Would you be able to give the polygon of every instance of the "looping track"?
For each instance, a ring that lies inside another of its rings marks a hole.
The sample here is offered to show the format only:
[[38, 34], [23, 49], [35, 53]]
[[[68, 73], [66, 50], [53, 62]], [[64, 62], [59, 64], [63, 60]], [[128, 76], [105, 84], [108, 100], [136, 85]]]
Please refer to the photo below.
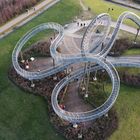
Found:
[[[52, 99], [52, 104], [53, 108], [57, 115], [66, 120], [72, 122], [82, 122], [92, 120], [100, 117], [108, 112], [115, 102], [119, 93], [120, 86], [120, 82], [118, 74], [114, 66], [136, 67], [140, 67], [140, 57], [135, 59], [130, 57], [121, 57], [117, 58], [107, 57], [108, 53], [112, 47], [115, 41], [121, 25], [124, 19], [129, 19], [136, 23], [140, 28], [140, 17], [139, 17], [133, 13], [129, 12], [123, 12], [118, 19], [116, 26], [110, 39], [107, 38], [108, 34], [110, 30], [110, 26], [111, 20], [109, 15], [105, 13], [98, 16], [94, 19], [92, 21], [87, 28], [86, 32], [85, 32], [83, 37], [81, 46], [79, 54], [63, 54], [58, 52], [57, 49], [62, 40], [64, 36], [64, 30], [62, 26], [56, 23], [50, 23], [42, 24], [36, 27], [31, 30], [20, 39], [13, 51], [12, 58], [13, 65], [18, 74], [27, 79], [31, 80], [36, 79], [40, 79], [54, 74], [64, 70], [66, 68], [71, 64], [83, 62], [93, 62], [97, 64], [92, 65], [91, 67], [86, 69], [86, 72], [104, 69], [108, 72], [112, 82], [112, 91], [109, 97], [105, 103], [99, 107], [94, 110], [89, 111], [85, 112], [69, 112], [61, 109], [58, 104], [57, 98], [62, 88], [75, 78], [78, 78], [84, 75], [85, 71], [83, 68], [78, 69], [77, 71], [73, 72], [71, 76], [68, 76], [61, 80], [56, 86], [53, 91], [51, 101]], [[38, 33], [47, 29], [53, 29], [57, 31], [58, 35], [52, 43], [50, 49], [51, 55], [57, 64], [55, 65], [57, 66], [42, 71], [36, 72], [30, 72], [23, 69], [19, 66], [18, 59], [19, 54], [21, 50], [27, 41], [32, 37]], [[99, 37], [96, 32], [100, 23], [101, 25], [103, 22], [102, 29], [102, 33]], [[101, 47], [104, 42], [104, 48], [100, 49]], [[92, 43], [91, 39], [94, 39], [94, 43]]]

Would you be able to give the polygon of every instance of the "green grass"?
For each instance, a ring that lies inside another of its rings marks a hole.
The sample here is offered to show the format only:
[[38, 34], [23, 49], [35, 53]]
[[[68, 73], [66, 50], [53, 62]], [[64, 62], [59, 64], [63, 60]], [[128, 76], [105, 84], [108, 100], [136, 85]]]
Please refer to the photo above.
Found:
[[140, 49], [134, 48], [132, 49], [130, 49], [124, 52], [123, 55], [125, 56], [136, 55], [140, 55]]
[[21, 91], [20, 90], [13, 86], [9, 86], [0, 93], [0, 113], [1, 111], [0, 120], [0, 140], [48, 140], [48, 138], [51, 140], [61, 140], [65, 139], [60, 136], [57, 136], [57, 135], [49, 121], [47, 106], [46, 102], [43, 99], [33, 95], [26, 94]]
[[[102, 13], [106, 13], [108, 12], [108, 8], [113, 8], [114, 10], [109, 12], [109, 13], [114, 21], [116, 21], [118, 19], [119, 15], [125, 11], [130, 11], [135, 13], [140, 16], [140, 12], [138, 10], [134, 10], [129, 8], [123, 7], [119, 5], [114, 4], [109, 2], [107, 2], [103, 0], [83, 0], [84, 4], [89, 7], [90, 7], [94, 15], [100, 14]], [[132, 26], [137, 27], [137, 25], [135, 25], [132, 21], [128, 20], [125, 22], [125, 23]]]
[[[56, 5], [45, 12], [38, 17], [34, 19], [30, 22], [22, 27], [16, 30], [11, 34], [4, 38], [0, 40], [0, 96], [0, 140], [49, 140], [61, 140], [65, 139], [60, 136], [61, 135], [56, 135], [56, 133], [49, 122], [47, 106], [47, 103], [40, 97], [39, 97], [32, 95], [27, 94], [16, 87], [10, 82], [7, 76], [7, 73], [9, 68], [11, 64], [11, 57], [12, 51], [18, 40], [30, 29], [38, 25], [39, 24], [47, 22], [57, 22], [61, 24], [65, 24], [66, 22], [70, 22], [74, 17], [74, 16], [79, 14], [81, 9], [79, 5], [78, 1], [72, 0], [61, 0], [61, 2]], [[31, 44], [40, 39], [44, 37], [44, 33], [41, 35], [37, 35], [34, 39], [30, 41]]]
[[[115, 104], [115, 107], [117, 111], [119, 119], [119, 126], [118, 128], [109, 139], [110, 140], [139, 140], [140, 138], [140, 132], [139, 134], [140, 126], [140, 107], [139, 109], [140, 103], [140, 88], [133, 87], [129, 87], [124, 85], [121, 85], [120, 93], [117, 100]], [[112, 86], [108, 86], [108, 89], [112, 88], [110, 87]]]
[[[121, 86], [120, 90], [119, 95], [114, 106], [117, 112], [118, 117], [119, 121], [119, 125], [118, 128], [112, 135], [109, 139], [110, 140], [139, 140], [140, 138], [140, 132], [139, 134], [140, 126], [140, 107], [139, 109], [140, 103], [140, 87], [131, 87], [121, 84]], [[105, 84], [105, 93], [107, 93], [107, 94], [111, 92], [112, 88], [111, 84], [108, 82], [103, 84]], [[91, 92], [92, 91], [96, 90], [94, 88], [90, 88]], [[91, 98], [92, 101], [94, 101], [94, 98]], [[103, 98], [102, 96], [101, 98]]]
[[97, 82], [90, 82], [89, 87], [89, 98], [86, 99], [89, 104], [90, 104], [94, 107], [98, 107], [102, 105], [106, 100], [108, 98], [108, 94], [106, 93], [105, 92], [103, 86], [104, 88], [103, 83]]
[[120, 67], [116, 69], [119, 71], [128, 72], [129, 74], [136, 75], [140, 75], [140, 69], [138, 68], [132, 68], [124, 67]]

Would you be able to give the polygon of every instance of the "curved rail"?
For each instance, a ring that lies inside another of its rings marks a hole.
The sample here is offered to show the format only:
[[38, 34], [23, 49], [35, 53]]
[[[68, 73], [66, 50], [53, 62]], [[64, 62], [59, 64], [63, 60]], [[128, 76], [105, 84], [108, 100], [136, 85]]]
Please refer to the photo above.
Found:
[[54, 67], [48, 69], [47, 67], [45, 70], [41, 71], [34, 72], [30, 72], [20, 67], [18, 60], [18, 57], [21, 50], [29, 39], [30, 39], [38, 33], [45, 30], [49, 29], [53, 29], [57, 31], [58, 31], [58, 35], [57, 36], [53, 42], [51, 46], [51, 53], [52, 57], [57, 60], [56, 56], [53, 54], [55, 54], [54, 49], [55, 51], [59, 43], [62, 39], [64, 35], [64, 30], [62, 26], [56, 23], [44, 23], [46, 24], [42, 24], [32, 29], [21, 38], [16, 45], [16, 46], [13, 51], [12, 56], [12, 62], [14, 67], [18, 74], [27, 79], [31, 80], [36, 79], [40, 79], [54, 74], [58, 72], [63, 70], [65, 66], [66, 67], [69, 65], [65, 65], [63, 68], [61, 65], [58, 65]]
[[117, 37], [120, 27], [125, 19], [130, 19], [131, 20], [138, 25], [139, 28], [140, 26], [140, 17], [135, 14], [131, 12], [125, 12], [121, 14], [118, 19], [117, 22], [116, 26], [111, 37], [111, 38], [105, 47], [99, 54], [100, 55], [106, 56], [108, 54], [112, 47]]
[[[85, 33], [84, 33], [82, 41], [81, 46], [82, 53], [87, 53], [88, 51], [88, 53], [92, 51], [92, 54], [96, 48], [101, 45], [103, 44], [101, 43], [105, 41], [110, 30], [111, 24], [111, 19], [109, 15], [110, 14], [103, 13], [105, 14], [98, 15], [95, 19], [94, 18], [86, 29]], [[94, 38], [94, 44], [89, 44], [91, 43], [90, 40], [93, 40]], [[101, 27], [103, 28], [102, 30], [99, 28], [97, 27]]]
[[[51, 97], [52, 105], [54, 110], [57, 114], [57, 115], [66, 120], [72, 122], [82, 122], [87, 121], [98, 118], [107, 113], [109, 110], [113, 105], [116, 100], [117, 97], [119, 92], [120, 84], [119, 78], [118, 74], [115, 69], [114, 66], [111, 65], [110, 62], [106, 61], [105, 62], [96, 58], [88, 56], [88, 62], [94, 62], [94, 61], [100, 65], [97, 67], [93, 67], [89, 70], [91, 71], [95, 71], [93, 70], [104, 68], [108, 73], [111, 79], [112, 83], [112, 90], [111, 94], [107, 100], [103, 105], [99, 107], [94, 110], [89, 111], [85, 112], [69, 112], [64, 110], [60, 108], [58, 103], [57, 98], [62, 88], [69, 83], [69, 81], [74, 79], [76, 76], [77, 78], [83, 76], [85, 73], [85, 71], [78, 71], [74, 73], [71, 77], [67, 77], [63, 79], [57, 84], [52, 93], [52, 99]], [[77, 59], [78, 62], [83, 62], [83, 60]]]

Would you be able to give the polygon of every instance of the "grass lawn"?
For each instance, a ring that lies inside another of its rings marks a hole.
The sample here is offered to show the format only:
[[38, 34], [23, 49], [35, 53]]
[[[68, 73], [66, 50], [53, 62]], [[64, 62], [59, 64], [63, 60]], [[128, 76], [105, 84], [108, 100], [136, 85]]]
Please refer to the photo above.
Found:
[[[134, 87], [130, 87], [123, 85], [121, 85], [120, 93], [118, 98], [115, 104], [115, 107], [117, 110], [118, 115], [119, 119], [119, 124], [118, 131], [117, 129], [109, 139], [110, 140], [139, 140], [140, 138], [140, 132], [139, 134], [140, 126], [140, 107], [139, 109], [140, 103], [140, 87], [138, 88]], [[111, 87], [112, 86], [108, 86], [107, 89], [110, 89]]]
[[140, 75], [140, 69], [138, 68], [134, 68], [122, 67], [118, 67], [117, 70], [120, 71], [126, 72], [126, 70], [129, 74], [134, 75]]
[[42, 98], [32, 95], [26, 94], [21, 91], [18, 89], [13, 85], [13, 86], [9, 84], [7, 88], [3, 89], [0, 94], [0, 121], [0, 140], [48, 140], [48, 138], [51, 140], [61, 140], [65, 139], [61, 137], [57, 135], [49, 121], [47, 106], [46, 102]]
[[[140, 16], [140, 12], [137, 10], [135, 10], [128, 8], [118, 5], [108, 2], [107, 2], [103, 0], [83, 0], [84, 4], [89, 7], [90, 7], [93, 13], [93, 14], [98, 15], [96, 14], [106, 13], [108, 12], [108, 8], [113, 8], [114, 10], [109, 12], [109, 13], [111, 16], [114, 22], [115, 21], [118, 19], [119, 15], [125, 11], [130, 11], [135, 13]], [[128, 23], [126, 24], [136, 27], [138, 26], [132, 22], [133, 21], [128, 20], [124, 23]]]
[[124, 52], [123, 55], [124, 56], [136, 55], [140, 55], [140, 49], [137, 49], [133, 48], [135, 49], [130, 49]]
[[[0, 40], [0, 96], [0, 140], [61, 140], [65, 139], [58, 135], [56, 135], [56, 133], [52, 127], [49, 122], [47, 107], [47, 105], [43, 98], [32, 95], [27, 94], [16, 87], [8, 80], [7, 73], [9, 68], [11, 64], [11, 57], [12, 51], [17, 42], [21, 37], [23, 35], [30, 29], [38, 25], [39, 24], [47, 22], [57, 22], [61, 24], [63, 24], [72, 20], [74, 16], [79, 14], [81, 9], [79, 5], [78, 1], [72, 0], [61, 0], [61, 2], [56, 5], [45, 12], [27, 24], [17, 30], [6, 37]], [[43, 36], [36, 36], [37, 40]], [[29, 42], [32, 43], [34, 42]]]

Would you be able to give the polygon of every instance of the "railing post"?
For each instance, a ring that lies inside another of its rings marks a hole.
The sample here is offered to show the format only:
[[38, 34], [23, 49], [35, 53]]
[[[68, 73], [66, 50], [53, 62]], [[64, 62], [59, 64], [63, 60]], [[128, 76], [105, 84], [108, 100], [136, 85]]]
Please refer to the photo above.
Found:
[[138, 29], [137, 27], [137, 32], [135, 37], [134, 42], [136, 45], [136, 41], [140, 30], [140, 26]]

